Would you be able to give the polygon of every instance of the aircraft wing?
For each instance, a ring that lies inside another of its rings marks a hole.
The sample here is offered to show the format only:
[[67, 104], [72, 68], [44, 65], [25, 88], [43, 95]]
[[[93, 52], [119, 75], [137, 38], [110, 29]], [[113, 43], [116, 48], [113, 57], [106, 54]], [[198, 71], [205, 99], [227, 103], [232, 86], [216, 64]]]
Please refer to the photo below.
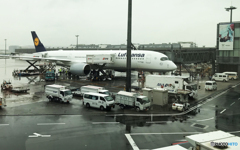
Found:
[[14, 58], [18, 58], [22, 60], [28, 60], [43, 61], [49, 61], [54, 62], [58, 61], [67, 62], [71, 62], [71, 60], [67, 59], [53, 58], [49, 57], [45, 57], [31, 56], [10, 56], [8, 57]]

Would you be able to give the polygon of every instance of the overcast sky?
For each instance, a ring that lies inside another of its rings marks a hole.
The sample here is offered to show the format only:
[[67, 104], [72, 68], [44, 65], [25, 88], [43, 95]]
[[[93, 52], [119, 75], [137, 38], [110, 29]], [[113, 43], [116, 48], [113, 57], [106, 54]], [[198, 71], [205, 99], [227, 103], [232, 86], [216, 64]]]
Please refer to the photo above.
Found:
[[[22, 46], [29, 45], [33, 45], [30, 31], [36, 31], [42, 43], [46, 46], [62, 46], [67, 47], [72, 44], [76, 44], [76, 39], [75, 35], [79, 34], [79, 44], [126, 44], [127, 36], [127, 22], [128, 0], [0, 0], [0, 16], [1, 20], [0, 29], [0, 49], [4, 49], [4, 39], [7, 39], [7, 47], [11, 45], [18, 45]], [[175, 43], [179, 41], [191, 41], [195, 42], [200, 46], [212, 47], [216, 45], [216, 31], [217, 23], [222, 22], [228, 22], [230, 19], [230, 12], [225, 11], [224, 7], [234, 6], [238, 8], [233, 11], [233, 21], [240, 21], [240, 0], [132, 0], [133, 5], [132, 9], [132, 42], [145, 44], [152, 43]]]

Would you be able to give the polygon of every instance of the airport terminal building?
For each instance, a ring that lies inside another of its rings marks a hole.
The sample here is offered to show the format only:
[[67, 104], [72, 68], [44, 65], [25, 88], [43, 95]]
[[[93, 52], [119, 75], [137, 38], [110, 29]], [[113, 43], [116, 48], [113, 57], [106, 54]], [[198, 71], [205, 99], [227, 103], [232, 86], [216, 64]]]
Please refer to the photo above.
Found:
[[225, 22], [217, 24], [217, 35], [216, 39], [217, 43], [216, 56], [216, 61], [217, 67], [216, 65], [217, 72], [221, 72], [228, 71], [238, 72], [238, 76], [240, 73], [240, 22], [234, 22], [230, 23], [228, 22]]

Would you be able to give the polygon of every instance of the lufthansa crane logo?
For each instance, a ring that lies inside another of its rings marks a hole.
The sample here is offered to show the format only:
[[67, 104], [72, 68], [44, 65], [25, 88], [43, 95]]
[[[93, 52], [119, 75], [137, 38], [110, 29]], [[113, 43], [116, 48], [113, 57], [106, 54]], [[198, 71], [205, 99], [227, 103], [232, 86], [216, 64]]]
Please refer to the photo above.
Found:
[[34, 40], [35, 47], [36, 46], [40, 45], [39, 44], [39, 39], [36, 37]]

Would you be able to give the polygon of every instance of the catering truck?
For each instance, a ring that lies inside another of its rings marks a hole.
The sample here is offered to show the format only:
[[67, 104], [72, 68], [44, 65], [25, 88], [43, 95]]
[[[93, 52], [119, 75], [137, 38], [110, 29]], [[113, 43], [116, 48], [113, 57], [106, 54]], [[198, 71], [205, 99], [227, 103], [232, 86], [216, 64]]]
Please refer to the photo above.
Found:
[[56, 100], [61, 102], [65, 102], [69, 103], [72, 99], [73, 96], [72, 95], [71, 90], [68, 89], [67, 90], [65, 86], [53, 84], [54, 85], [46, 85], [45, 88], [45, 94], [46, 96], [49, 100], [50, 101]]
[[172, 101], [178, 97], [182, 97], [181, 100], [185, 101], [189, 98], [187, 97], [193, 98], [197, 98], [198, 93], [197, 90], [197, 85], [196, 83], [190, 84], [187, 83], [189, 77], [185, 76], [178, 76], [160, 75], [148, 75], [147, 77], [146, 75], [145, 87], [148, 88], [163, 88], [168, 90], [169, 99], [173, 100]]
[[150, 102], [147, 96], [143, 96], [136, 93], [121, 91], [120, 91], [116, 94], [115, 99], [115, 105], [119, 105], [121, 109], [128, 108], [126, 107], [134, 108], [137, 110], [135, 111], [145, 110], [149, 110], [150, 106]]
[[81, 89], [81, 95], [85, 94], [86, 93], [90, 93], [88, 92], [94, 93], [105, 94], [110, 96], [110, 92], [103, 87], [88, 85], [86, 86], [82, 86]]

